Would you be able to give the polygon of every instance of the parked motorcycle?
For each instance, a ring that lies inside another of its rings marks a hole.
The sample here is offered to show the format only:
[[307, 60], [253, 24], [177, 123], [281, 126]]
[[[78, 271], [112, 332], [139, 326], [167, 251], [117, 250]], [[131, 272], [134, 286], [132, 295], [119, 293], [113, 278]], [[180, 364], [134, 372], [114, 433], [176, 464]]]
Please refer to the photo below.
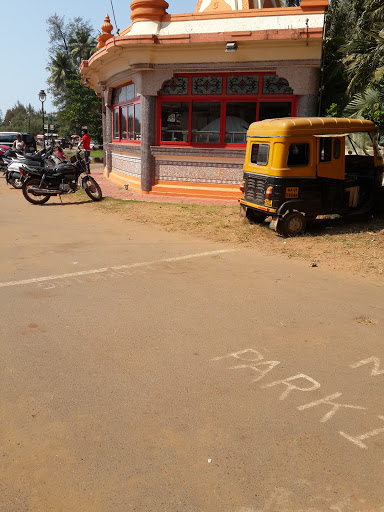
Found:
[[1, 169], [3, 173], [7, 183], [15, 188], [21, 188], [22, 184], [23, 178], [19, 171], [19, 166], [17, 162], [17, 159], [22, 156], [22, 153], [13, 149], [9, 149], [0, 156], [1, 160]]
[[9, 148], [6, 146], [0, 145], [0, 172], [1, 170], [4, 174], [6, 170], [9, 162], [7, 158], [4, 156], [7, 151], [9, 151]]
[[102, 199], [102, 192], [100, 187], [96, 181], [88, 172], [83, 158], [79, 150], [71, 159], [70, 163], [64, 163], [51, 169], [37, 169], [26, 166], [21, 166], [21, 170], [26, 178], [22, 186], [23, 196], [31, 203], [37, 205], [41, 205], [45, 203], [53, 196], [73, 193], [77, 191], [81, 186], [92, 200], [99, 201]]
[[25, 155], [21, 152], [16, 150], [10, 149], [3, 155], [4, 166], [2, 167], [7, 183], [17, 189], [21, 189], [24, 181], [25, 181], [25, 176], [21, 171], [21, 166], [26, 165], [26, 166], [35, 168], [39, 170], [48, 167], [53, 167], [56, 162], [52, 158], [52, 148], [43, 149], [33, 154], [27, 154]]

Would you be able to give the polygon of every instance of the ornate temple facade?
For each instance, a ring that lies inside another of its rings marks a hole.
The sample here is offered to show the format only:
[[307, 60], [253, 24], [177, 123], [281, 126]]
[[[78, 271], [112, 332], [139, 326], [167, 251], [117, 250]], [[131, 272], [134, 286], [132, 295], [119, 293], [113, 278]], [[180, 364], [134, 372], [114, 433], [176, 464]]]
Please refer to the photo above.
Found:
[[114, 34], [108, 15], [103, 23], [97, 52], [87, 61], [83, 61], [80, 69], [84, 85], [93, 88], [103, 101], [103, 125], [105, 174], [111, 181], [130, 190], [143, 193], [220, 198], [238, 198], [246, 143], [246, 131], [251, 122], [268, 118], [317, 115], [324, 21], [328, 0], [302, 0], [300, 7], [281, 8], [279, 0], [198, 0], [194, 14], [167, 15], [168, 3], [164, 0], [134, 0], [131, 4], [131, 25], [118, 34]]

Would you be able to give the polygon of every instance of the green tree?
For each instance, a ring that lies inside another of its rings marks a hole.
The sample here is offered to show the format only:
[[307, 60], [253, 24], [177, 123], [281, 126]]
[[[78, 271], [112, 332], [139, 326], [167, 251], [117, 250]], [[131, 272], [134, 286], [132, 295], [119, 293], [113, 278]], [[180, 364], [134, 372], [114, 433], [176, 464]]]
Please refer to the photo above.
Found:
[[81, 81], [81, 76], [74, 76], [66, 82], [66, 90], [62, 98], [65, 108], [61, 109], [59, 118], [64, 121], [71, 132], [80, 134], [82, 126], [87, 126], [90, 134], [98, 140], [102, 140], [102, 123], [101, 100], [96, 96], [95, 92], [91, 89], [84, 87]]
[[321, 114], [326, 115], [332, 105], [333, 115], [341, 115], [343, 109], [348, 101], [346, 91], [348, 83], [345, 65], [343, 61], [344, 55], [341, 50], [346, 41], [353, 35], [354, 12], [351, 6], [354, 0], [331, 0], [327, 13], [326, 20], [323, 59], [321, 102]]
[[66, 82], [75, 72], [75, 68], [72, 60], [70, 56], [65, 52], [58, 52], [53, 56], [51, 57], [50, 62], [46, 69], [49, 71], [50, 75], [48, 79], [50, 90], [55, 96], [61, 93], [65, 87]]
[[364, 92], [356, 94], [348, 104], [343, 112], [345, 116], [350, 117], [368, 119], [376, 123], [379, 128], [381, 142], [384, 143], [384, 83], [380, 83], [368, 86]]
[[73, 61], [77, 68], [78, 68], [83, 60], [87, 60], [92, 54], [96, 50], [96, 46], [97, 42], [89, 27], [82, 27], [80, 26], [75, 29], [69, 40], [70, 50], [71, 48], [71, 54]]
[[341, 48], [344, 43], [344, 39], [340, 37], [326, 38], [324, 45], [324, 66], [322, 74], [322, 89], [321, 114], [325, 115], [331, 105], [334, 113], [336, 104], [336, 114], [341, 117], [344, 108], [348, 100], [346, 92], [348, 84]]
[[327, 14], [323, 78], [324, 82], [323, 93], [322, 112], [334, 114], [336, 109], [338, 115], [347, 115], [366, 116], [370, 119], [374, 117], [369, 106], [366, 110], [361, 103], [371, 102], [373, 92], [380, 89], [379, 83], [382, 79], [384, 74], [384, 26], [383, 22], [384, 10], [384, 4], [382, 0], [331, 0]]
[[50, 40], [49, 51], [49, 62], [47, 68], [49, 72], [49, 90], [54, 98], [53, 102], [57, 109], [57, 115], [59, 123], [59, 132], [61, 136], [68, 135], [75, 132], [80, 133], [82, 125], [87, 125], [90, 133], [95, 139], [100, 139], [102, 135], [101, 101], [93, 91], [82, 85], [78, 70], [82, 60], [88, 59], [96, 49], [97, 42], [94, 31], [89, 22], [77, 17], [67, 23], [66, 19], [55, 14], [47, 19]]
[[349, 80], [347, 92], [352, 94], [361, 92], [364, 89], [372, 82], [376, 82], [383, 77], [384, 67], [384, 22], [374, 24], [369, 30], [365, 29], [343, 47], [342, 50], [345, 56], [343, 60]]
[[54, 55], [59, 52], [60, 53], [65, 53], [70, 57], [70, 50], [68, 41], [69, 37], [70, 26], [65, 22], [65, 17], [54, 14], [47, 19], [47, 23], [48, 27], [47, 30], [49, 37], [49, 45], [48, 49], [50, 56]]
[[42, 131], [42, 118], [40, 112], [37, 111], [30, 105], [25, 106], [18, 101], [12, 108], [7, 110], [4, 119], [0, 119], [0, 131], [30, 132], [32, 135], [36, 135]]

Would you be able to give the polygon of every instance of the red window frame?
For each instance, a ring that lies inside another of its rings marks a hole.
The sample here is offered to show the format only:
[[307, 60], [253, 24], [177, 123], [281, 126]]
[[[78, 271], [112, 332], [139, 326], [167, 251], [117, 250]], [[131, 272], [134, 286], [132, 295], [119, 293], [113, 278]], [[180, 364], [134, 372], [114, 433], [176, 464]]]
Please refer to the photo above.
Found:
[[[133, 144], [140, 145], [141, 143], [141, 138], [137, 140], [136, 137], [135, 121], [136, 117], [136, 105], [139, 104], [141, 105], [141, 98], [137, 95], [135, 86], [135, 97], [132, 99], [112, 104], [112, 139], [113, 143]], [[128, 107], [133, 105], [134, 112], [133, 135], [133, 139], [128, 139]], [[126, 138], [121, 138], [121, 112], [122, 108], [126, 108]], [[115, 110], [118, 110], [118, 118], [119, 134], [119, 138], [115, 138], [114, 121], [114, 114]], [[128, 86], [133, 84], [133, 82], [129, 82], [114, 90], [118, 91], [124, 87]], [[141, 119], [140, 115], [140, 123], [142, 129]], [[141, 129], [140, 131], [140, 138], [141, 136]]]
[[[220, 76], [223, 78], [222, 83], [222, 95], [202, 95], [192, 94], [192, 77], [197, 76], [196, 74], [181, 73], [174, 76], [177, 77], [188, 77], [188, 94], [184, 95], [159, 95], [157, 98], [157, 118], [156, 122], [157, 132], [157, 145], [166, 146], [187, 146], [207, 148], [242, 148], [246, 147], [246, 143], [225, 143], [226, 107], [227, 103], [240, 102], [256, 103], [255, 121], [259, 119], [259, 113], [260, 103], [267, 102], [280, 102], [291, 103], [291, 117], [297, 116], [298, 98], [295, 94], [263, 94], [262, 90], [263, 86], [263, 79], [265, 75], [269, 76], [277, 73], [267, 72], [248, 72], [221, 73], [199, 73], [198, 76]], [[193, 102], [209, 102], [221, 104], [220, 125], [220, 143], [215, 143], [191, 142], [192, 130], [192, 106]], [[180, 141], [162, 141], [161, 136], [162, 120], [161, 116], [162, 108], [162, 103], [189, 103], [189, 127], [188, 142]], [[240, 95], [227, 93], [227, 76], [251, 75], [259, 77], [259, 85], [257, 94], [244, 94]]]

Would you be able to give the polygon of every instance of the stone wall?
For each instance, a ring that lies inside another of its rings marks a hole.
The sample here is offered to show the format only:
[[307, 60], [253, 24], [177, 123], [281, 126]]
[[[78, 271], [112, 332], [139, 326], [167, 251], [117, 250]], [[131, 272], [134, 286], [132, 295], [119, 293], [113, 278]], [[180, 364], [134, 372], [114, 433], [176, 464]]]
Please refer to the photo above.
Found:
[[155, 157], [155, 181], [168, 181], [198, 183], [209, 183], [231, 185], [237, 185], [242, 181], [245, 150], [225, 150], [193, 148], [174, 148], [157, 146], [150, 148]]
[[242, 181], [243, 169], [243, 164], [231, 164], [220, 162], [215, 163], [202, 161], [198, 162], [192, 162], [184, 161], [184, 162], [168, 160], [156, 160], [155, 169], [155, 180], [197, 183], [231, 184], [237, 185]]
[[141, 179], [141, 158], [142, 157], [128, 154], [124, 154], [112, 152], [112, 168], [114, 171]]

